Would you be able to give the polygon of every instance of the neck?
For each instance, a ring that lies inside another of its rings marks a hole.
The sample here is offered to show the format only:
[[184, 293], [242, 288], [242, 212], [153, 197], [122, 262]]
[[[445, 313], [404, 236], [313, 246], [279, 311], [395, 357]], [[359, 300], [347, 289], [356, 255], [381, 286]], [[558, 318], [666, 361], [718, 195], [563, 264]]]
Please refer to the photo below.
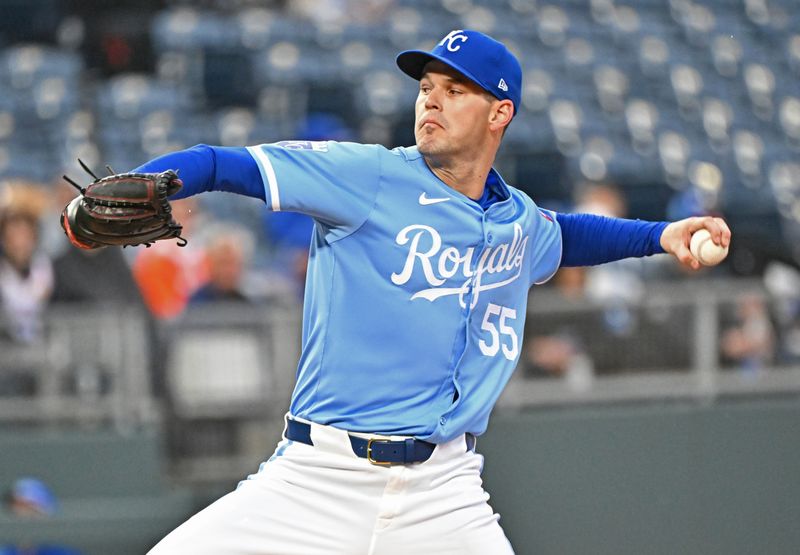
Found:
[[492, 167], [493, 157], [481, 157], [484, 159], [460, 160], [446, 157], [431, 155], [423, 155], [426, 163], [432, 172], [445, 184], [474, 200], [480, 199], [483, 194], [487, 177]]

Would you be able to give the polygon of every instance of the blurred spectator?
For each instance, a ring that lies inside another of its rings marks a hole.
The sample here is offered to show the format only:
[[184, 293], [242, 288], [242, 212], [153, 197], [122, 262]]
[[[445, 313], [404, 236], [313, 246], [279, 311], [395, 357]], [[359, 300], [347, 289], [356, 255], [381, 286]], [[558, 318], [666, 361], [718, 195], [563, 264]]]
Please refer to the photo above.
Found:
[[[526, 377], [556, 377], [565, 379], [575, 389], [583, 389], [591, 383], [594, 371], [592, 360], [588, 355], [581, 339], [581, 330], [567, 322], [554, 321], [549, 318], [547, 328], [554, 331], [543, 334], [532, 332], [533, 327], [530, 323], [526, 324], [526, 337], [523, 342], [523, 350], [521, 361]], [[581, 302], [585, 297], [586, 268], [578, 267], [566, 267], [559, 270], [553, 280], [555, 290], [565, 305]]]
[[93, 250], [68, 248], [54, 260], [54, 288], [51, 302], [90, 302], [115, 303], [126, 305], [144, 306], [142, 297], [133, 278], [131, 270], [120, 249], [115, 247], [109, 247]]
[[60, 217], [64, 207], [79, 194], [74, 187], [63, 180], [63, 174], [74, 176], [80, 175], [73, 168], [64, 168], [51, 182], [49, 192], [49, 201], [40, 217], [40, 244], [42, 249], [53, 259], [73, 248], [66, 235], [60, 221]]
[[[587, 268], [585, 287], [586, 297], [606, 307], [606, 321], [609, 331], [619, 334], [628, 334], [635, 325], [635, 317], [628, 307], [637, 304], [644, 294], [644, 285], [642, 279], [642, 259], [629, 259], [593, 267]], [[575, 212], [592, 214], [602, 216], [620, 218], [627, 216], [627, 204], [625, 198], [619, 189], [610, 184], [587, 184], [578, 189]]]
[[78, 194], [74, 187], [65, 182], [60, 175], [73, 173], [71, 169], [66, 169], [53, 181], [52, 200], [40, 223], [42, 240], [42, 248], [48, 252], [53, 260], [54, 276], [54, 288], [51, 301], [55, 303], [68, 302], [92, 302], [115, 303], [128, 306], [145, 306], [128, 261], [120, 248], [103, 248], [90, 250], [75, 248], [68, 241], [60, 223], [60, 216], [64, 206]]
[[743, 373], [750, 375], [757, 375], [773, 362], [775, 353], [775, 331], [770, 319], [766, 302], [761, 296], [753, 295], [747, 295], [739, 300], [735, 308], [735, 320], [733, 324], [723, 329], [720, 342], [723, 359], [723, 364], [732, 365]]
[[[135, 315], [142, 320], [147, 339], [146, 348], [141, 354], [142, 359], [150, 362], [147, 366], [151, 374], [152, 392], [161, 394], [163, 373], [157, 353], [160, 346], [154, 320], [147, 309], [133, 276], [130, 266], [119, 247], [108, 247], [91, 250], [80, 249], [69, 245], [54, 261], [54, 287], [51, 304], [75, 303], [77, 310], [89, 310], [94, 306], [103, 305], [104, 311], [119, 308], [131, 308], [136, 310]], [[92, 361], [88, 366], [85, 362], [70, 367], [68, 390], [73, 391], [95, 387], [93, 379], [98, 376], [101, 384], [96, 387], [104, 390], [112, 379], [112, 369], [99, 362]], [[130, 318], [134, 314], [126, 313], [124, 318]]]
[[42, 311], [47, 303], [52, 288], [52, 270], [49, 258], [38, 250], [38, 216], [45, 205], [47, 197], [42, 189], [34, 184], [22, 181], [5, 181], [0, 184], [0, 268], [0, 383], [0, 395], [25, 396], [34, 394], [37, 388], [37, 371], [45, 361], [47, 354], [39, 343], [43, 330]]
[[156, 318], [164, 320], [172, 319], [181, 314], [187, 305], [190, 297], [208, 280], [208, 269], [203, 250], [199, 245], [201, 238], [194, 235], [194, 231], [203, 227], [196, 224], [198, 219], [202, 217], [198, 212], [197, 203], [193, 198], [172, 202], [175, 219], [184, 226], [184, 236], [190, 238], [186, 247], [179, 247], [176, 241], [158, 241], [149, 248], [135, 247], [133, 266], [133, 274], [148, 308]]
[[42, 313], [48, 302], [53, 286], [53, 271], [50, 259], [38, 250], [38, 221], [35, 214], [12, 207], [6, 207], [0, 214], [0, 296], [4, 318], [6, 322], [5, 335], [18, 342], [30, 344], [40, 340], [43, 330]]
[[[556, 292], [555, 307], [542, 306], [546, 319], [526, 321], [526, 333], [521, 361], [523, 372], [529, 376], [561, 376], [572, 389], [583, 390], [591, 384], [594, 375], [616, 374], [634, 369], [683, 370], [689, 366], [690, 332], [684, 327], [673, 324], [686, 316], [687, 309], [661, 311], [643, 310], [642, 305], [646, 293], [645, 280], [646, 268], [658, 264], [651, 260], [629, 259], [594, 267], [578, 268], [560, 268], [553, 280], [550, 290]], [[625, 217], [627, 213], [626, 199], [613, 184], [585, 184], [577, 188], [575, 212], [614, 217]], [[538, 305], [535, 291], [532, 305]]]
[[[560, 268], [553, 280], [556, 290], [565, 303], [589, 300], [603, 308], [603, 330], [625, 338], [634, 331], [636, 322], [635, 305], [640, 301], [644, 291], [638, 259], [614, 262], [597, 267], [577, 268]], [[566, 322], [550, 322], [550, 329], [556, 329], [555, 333], [538, 334], [525, 340], [524, 356], [527, 367], [526, 374], [565, 377], [579, 387], [590, 380], [594, 370], [594, 362], [586, 350], [587, 336], [586, 322], [571, 323], [571, 315], [560, 315]], [[612, 217], [624, 217], [628, 211], [624, 195], [611, 184], [584, 184], [577, 188], [575, 212]]]
[[15, 516], [26, 517], [43, 517], [55, 515], [57, 508], [57, 501], [53, 493], [45, 483], [38, 479], [31, 477], [23, 477], [16, 480], [7, 492], [6, 501], [9, 509]]
[[189, 301], [189, 305], [221, 301], [248, 302], [248, 298], [241, 289], [246, 265], [251, 257], [253, 243], [252, 238], [246, 231], [220, 225], [208, 231], [210, 237], [206, 245], [205, 254], [208, 272], [208, 281], [193, 294]]
[[776, 262], [767, 265], [764, 275], [764, 283], [772, 301], [771, 308], [776, 320], [778, 331], [776, 354], [779, 362], [785, 364], [800, 364], [800, 271], [788, 265]]
[[[48, 486], [40, 480], [32, 477], [24, 477], [16, 480], [5, 494], [5, 504], [10, 513], [16, 517], [24, 519], [39, 518], [47, 518], [56, 514], [58, 507], [57, 499]], [[80, 555], [79, 551], [69, 547], [51, 544], [29, 545], [7, 545], [0, 544], [0, 555]]]

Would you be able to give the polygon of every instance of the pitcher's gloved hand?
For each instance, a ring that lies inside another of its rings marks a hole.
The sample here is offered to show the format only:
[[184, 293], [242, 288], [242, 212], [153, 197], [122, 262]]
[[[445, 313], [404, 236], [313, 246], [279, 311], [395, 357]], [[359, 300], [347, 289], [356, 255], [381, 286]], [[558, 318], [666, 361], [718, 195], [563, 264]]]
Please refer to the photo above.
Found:
[[167, 198], [177, 192], [183, 184], [175, 171], [169, 170], [159, 173], [133, 173], [115, 174], [99, 179], [81, 162], [82, 166], [95, 180], [84, 188], [65, 176], [66, 180], [78, 189], [82, 195], [72, 200], [63, 210], [60, 221], [70, 241], [77, 247], [91, 249], [112, 245], [131, 246], [143, 244], [149, 247], [156, 240], [177, 238], [181, 247], [187, 243], [181, 236], [182, 226], [173, 219], [171, 206]]

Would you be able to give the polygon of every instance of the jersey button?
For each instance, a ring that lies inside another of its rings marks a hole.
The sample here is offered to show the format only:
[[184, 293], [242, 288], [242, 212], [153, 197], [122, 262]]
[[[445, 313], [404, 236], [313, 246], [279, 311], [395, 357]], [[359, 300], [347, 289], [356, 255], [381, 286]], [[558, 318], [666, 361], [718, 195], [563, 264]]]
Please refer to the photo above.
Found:
[[493, 235], [494, 234], [490, 233], [487, 236], [487, 240], [488, 244], [492, 244], [493, 240]]
[[440, 426], [441, 425], [445, 425], [447, 421], [447, 418], [443, 416], [439, 419]]

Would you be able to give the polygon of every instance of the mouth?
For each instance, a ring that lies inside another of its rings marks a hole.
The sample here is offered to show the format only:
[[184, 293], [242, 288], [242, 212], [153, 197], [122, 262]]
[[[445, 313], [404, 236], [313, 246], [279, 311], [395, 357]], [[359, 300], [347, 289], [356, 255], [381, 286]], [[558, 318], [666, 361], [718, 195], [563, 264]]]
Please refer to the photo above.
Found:
[[434, 127], [438, 127], [444, 129], [444, 125], [437, 120], [433, 118], [425, 118], [419, 123], [419, 128], [422, 129], [427, 126]]

